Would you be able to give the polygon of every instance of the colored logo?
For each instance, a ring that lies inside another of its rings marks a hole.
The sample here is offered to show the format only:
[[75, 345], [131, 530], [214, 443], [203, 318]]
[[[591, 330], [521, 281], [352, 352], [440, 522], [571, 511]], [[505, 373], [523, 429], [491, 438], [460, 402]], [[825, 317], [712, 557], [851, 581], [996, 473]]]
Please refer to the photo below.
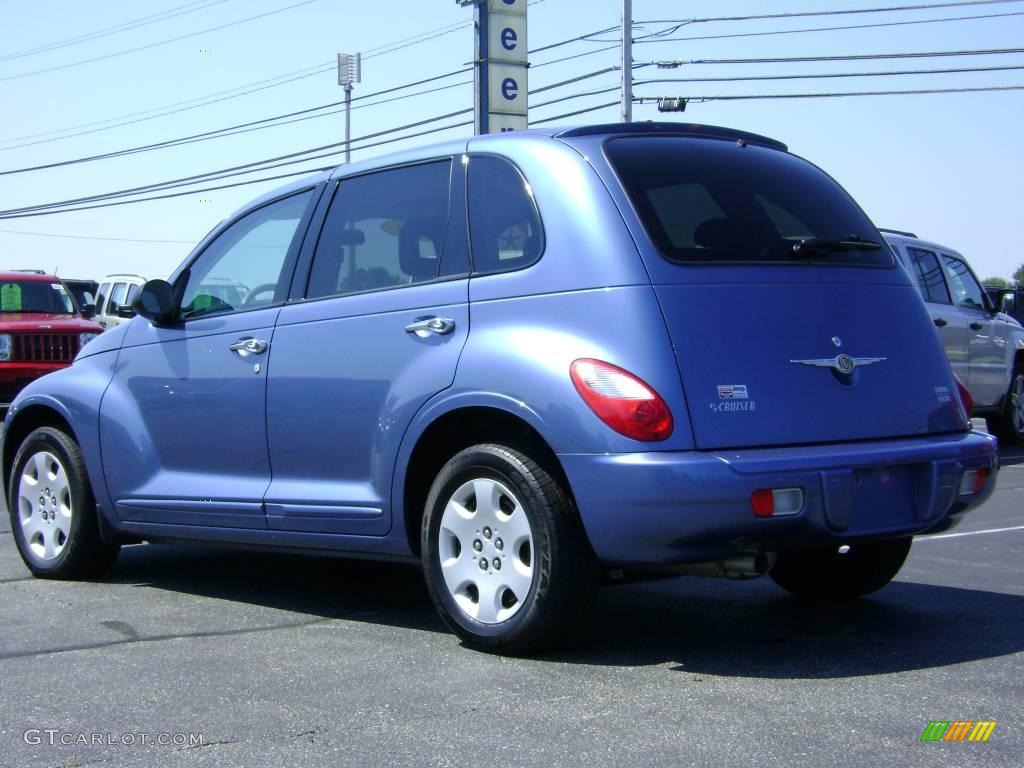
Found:
[[968, 741], [982, 742], [988, 740], [997, 725], [997, 721], [930, 721], [919, 739], [923, 742], [955, 741], [959, 742]]

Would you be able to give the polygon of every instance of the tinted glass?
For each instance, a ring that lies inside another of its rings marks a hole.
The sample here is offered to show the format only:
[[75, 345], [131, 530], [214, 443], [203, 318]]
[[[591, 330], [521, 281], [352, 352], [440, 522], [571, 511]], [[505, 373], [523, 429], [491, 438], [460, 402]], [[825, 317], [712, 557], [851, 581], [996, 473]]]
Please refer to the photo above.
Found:
[[[646, 136], [612, 139], [606, 146], [607, 155], [652, 241], [667, 259], [678, 262], [812, 262], [864, 266], [893, 266], [893, 254], [884, 246], [871, 222], [837, 183], [806, 161], [776, 150], [720, 140]], [[878, 249], [843, 247], [794, 255], [793, 245], [809, 237], [854, 241], [860, 239], [882, 244]]]
[[910, 256], [911, 266], [911, 271], [925, 300], [930, 302], [947, 304], [951, 303], [945, 279], [936, 254], [927, 250], [910, 247], [907, 250]]
[[[310, 190], [264, 206], [242, 217], [230, 225], [208, 246], [191, 266], [187, 275], [188, 282], [182, 298], [180, 316], [184, 319], [203, 314], [266, 306], [284, 299], [290, 274], [285, 274], [286, 266], [297, 247], [299, 225], [314, 193]], [[227, 284], [237, 289], [232, 294], [226, 294], [219, 288]]]
[[441, 254], [445, 251], [450, 214], [451, 160], [389, 170], [342, 180], [327, 215], [316, 250], [307, 293], [310, 298], [401, 286], [438, 278]]
[[76, 312], [73, 300], [62, 284], [42, 281], [3, 280], [0, 284], [0, 312], [7, 313], [29, 312], [34, 313], [69, 314]]
[[985, 309], [983, 290], [963, 260], [949, 255], [943, 254], [942, 258], [953, 303], [958, 306], [968, 308], [981, 310]]
[[517, 169], [508, 161], [495, 157], [471, 157], [468, 174], [468, 205], [471, 248], [474, 274], [485, 274], [519, 269], [533, 263], [540, 257], [543, 247], [543, 237], [540, 218], [533, 197], [532, 190]]
[[109, 294], [110, 288], [110, 283], [104, 283], [98, 287], [96, 298], [96, 310], [97, 314], [104, 314], [105, 310], [104, 305]]

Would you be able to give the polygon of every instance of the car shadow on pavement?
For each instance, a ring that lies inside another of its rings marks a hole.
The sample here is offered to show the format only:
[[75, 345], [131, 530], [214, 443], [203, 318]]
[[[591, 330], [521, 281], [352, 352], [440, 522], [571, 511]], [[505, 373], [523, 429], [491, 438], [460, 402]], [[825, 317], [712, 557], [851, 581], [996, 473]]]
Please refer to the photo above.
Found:
[[[897, 581], [870, 598], [843, 604], [826, 604], [794, 600], [766, 578], [748, 582], [683, 577], [615, 586], [599, 590], [591, 616], [580, 625], [577, 638], [563, 649], [536, 658], [541, 661], [604, 666], [669, 665], [668, 669], [696, 674], [768, 678], [844, 678], [939, 667], [1024, 651], [1024, 596]], [[411, 565], [176, 545], [148, 545], [125, 548], [104, 583], [136, 585], [233, 601], [331, 619], [366, 622], [412, 629], [447, 632], [429, 600], [419, 569]]]
[[960, 588], [897, 581], [867, 598], [842, 604], [795, 600], [765, 577], [751, 584], [692, 578], [603, 590], [587, 631], [587, 640], [573, 650], [550, 658], [562, 662], [605, 665], [672, 664], [673, 671], [733, 677], [830, 679], [882, 674], [943, 666], [1013, 654], [1024, 650], [1024, 597]]

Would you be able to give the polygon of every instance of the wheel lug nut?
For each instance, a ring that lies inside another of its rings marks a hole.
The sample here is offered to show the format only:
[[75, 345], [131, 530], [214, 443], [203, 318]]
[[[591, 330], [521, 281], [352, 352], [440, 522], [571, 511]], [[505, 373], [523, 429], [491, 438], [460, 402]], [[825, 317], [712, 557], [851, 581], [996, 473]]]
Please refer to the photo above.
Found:
[[490, 527], [485, 527], [483, 530], [483, 535], [486, 539], [490, 539], [492, 535], [492, 531]]
[[500, 538], [496, 538], [494, 542], [494, 545], [497, 550], [502, 550], [504, 545], [503, 544], [503, 540]]
[[483, 548], [482, 542], [478, 539], [473, 541], [473, 549], [477, 552], [483, 551], [482, 550], [482, 546]]
[[501, 562], [499, 558], [494, 558], [493, 562], [493, 566], [495, 570], [500, 570], [501, 568]]
[[488, 564], [488, 562], [486, 558], [481, 558], [479, 562], [480, 569], [483, 570], [487, 570]]

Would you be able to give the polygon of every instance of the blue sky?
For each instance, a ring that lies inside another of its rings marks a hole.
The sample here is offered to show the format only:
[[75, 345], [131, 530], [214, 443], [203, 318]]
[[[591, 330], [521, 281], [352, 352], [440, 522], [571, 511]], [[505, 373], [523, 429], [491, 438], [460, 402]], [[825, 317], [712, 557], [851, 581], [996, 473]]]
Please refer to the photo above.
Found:
[[[338, 51], [364, 51], [363, 81], [353, 93], [358, 97], [463, 68], [473, 57], [472, 11], [451, 0], [391, 0], [376, 3], [335, 0], [174, 0], [26, 3], [0, 2], [0, 172], [73, 159], [173, 139], [341, 100], [332, 64]], [[773, 136], [829, 172], [847, 188], [879, 226], [906, 229], [962, 251], [982, 277], [1009, 276], [1024, 260], [1018, 225], [1024, 209], [1024, 91], [822, 99], [695, 102], [670, 119], [730, 126]], [[968, 7], [761, 20], [693, 21], [666, 37], [685, 38], [637, 44], [634, 61], [836, 56], [1024, 47], [1024, 2], [991, 2]], [[0, 267], [58, 269], [64, 277], [98, 277], [125, 270], [156, 278], [168, 275], [207, 231], [246, 201], [288, 179], [150, 202], [32, 218], [0, 219]], [[5, 210], [134, 187], [233, 166], [343, 140], [343, 116], [339, 113], [271, 128], [111, 159], [0, 177], [0, 209]], [[637, 96], [710, 96], [952, 88], [1024, 85], [1024, 69], [923, 75], [638, 85]], [[710, 78], [1024, 66], [1024, 53], [888, 60], [742, 64], [688, 64], [673, 70], [639, 69], [636, 80], [664, 77]], [[634, 0], [634, 17], [640, 24], [635, 37], [666, 30], [671, 20], [928, 4], [944, 0]], [[464, 75], [355, 103], [352, 122], [354, 139], [472, 106], [472, 89]], [[529, 7], [529, 46], [536, 49], [619, 24], [619, 0], [540, 0]], [[616, 31], [531, 54], [531, 89], [617, 66]], [[533, 104], [616, 86], [618, 73], [609, 72], [536, 95]], [[604, 93], [531, 109], [531, 121], [616, 100], [617, 93]], [[464, 127], [352, 153], [358, 159], [471, 132]], [[343, 161], [338, 156], [209, 183], [241, 181]], [[321, 72], [236, 98], [222, 98], [249, 84], [295, 77], [322, 68]], [[565, 120], [566, 125], [618, 120], [617, 105]], [[997, 15], [982, 18], [815, 32], [794, 30]], [[53, 45], [159, 14], [153, 22], [71, 44]], [[655, 106], [635, 106], [634, 119], [659, 119]], [[194, 108], [195, 100], [216, 94], [222, 101]], [[112, 117], [138, 122], [108, 129]], [[180, 112], [139, 121], [169, 107]], [[410, 95], [437, 86], [454, 86], [432, 93]], [[417, 130], [461, 121], [455, 117]]]

